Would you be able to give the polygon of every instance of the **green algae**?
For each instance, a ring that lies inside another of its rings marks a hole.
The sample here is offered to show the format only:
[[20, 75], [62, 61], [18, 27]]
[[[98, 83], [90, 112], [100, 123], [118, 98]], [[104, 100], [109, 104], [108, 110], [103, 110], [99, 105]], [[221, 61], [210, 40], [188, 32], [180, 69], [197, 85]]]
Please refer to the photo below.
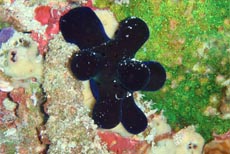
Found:
[[[148, 24], [150, 31], [150, 38], [137, 54], [136, 58], [142, 60], [155, 60], [160, 62], [166, 67], [168, 79], [165, 85], [160, 91], [154, 92], [145, 92], [145, 100], [154, 100], [153, 108], [157, 108], [163, 110], [171, 126], [175, 129], [179, 129], [192, 124], [196, 126], [198, 133], [199, 131], [208, 142], [212, 137], [212, 133], [224, 133], [230, 129], [230, 124], [229, 120], [224, 120], [217, 116], [206, 116], [203, 114], [205, 109], [210, 105], [218, 108], [224, 86], [217, 83], [216, 79], [218, 75], [222, 75], [226, 78], [230, 78], [230, 57], [229, 50], [230, 44], [228, 40], [230, 40], [230, 4], [228, 0], [218, 1], [213, 0], [203, 1], [192, 1], [186, 0], [180, 1], [136, 0], [132, 0], [129, 5], [121, 5], [115, 4], [108, 0], [96, 0], [96, 6], [102, 8], [110, 8], [114, 13], [119, 21], [130, 16], [136, 16], [143, 19]], [[220, 100], [215, 103], [210, 102], [211, 96], [215, 96]]]
[[[2, 15], [0, 15], [0, 30], [5, 27], [9, 27], [9, 24], [4, 21]], [[1, 5], [3, 4], [3, 0], [0, 0], [0, 10], [2, 10], [2, 6]]]
[[9, 27], [9, 24], [5, 22], [2, 22], [0, 18], [0, 29], [2, 29], [6, 27]]
[[15, 145], [16, 147], [15, 143], [11, 142], [6, 142], [5, 145], [5, 154], [15, 154], [16, 152]]

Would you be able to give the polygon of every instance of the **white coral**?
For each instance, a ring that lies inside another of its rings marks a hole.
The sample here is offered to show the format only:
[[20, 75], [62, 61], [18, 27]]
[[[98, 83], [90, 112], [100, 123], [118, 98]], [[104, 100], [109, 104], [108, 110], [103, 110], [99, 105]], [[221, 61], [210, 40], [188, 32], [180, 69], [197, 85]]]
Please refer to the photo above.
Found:
[[202, 136], [196, 132], [194, 126], [190, 126], [181, 130], [173, 136], [174, 143], [176, 144], [176, 154], [201, 154], [202, 152], [203, 147], [204, 143], [204, 140]]
[[1, 78], [0, 80], [0, 90], [6, 92], [10, 92], [12, 89], [13, 91], [13, 87], [10, 82], [2, 80]]

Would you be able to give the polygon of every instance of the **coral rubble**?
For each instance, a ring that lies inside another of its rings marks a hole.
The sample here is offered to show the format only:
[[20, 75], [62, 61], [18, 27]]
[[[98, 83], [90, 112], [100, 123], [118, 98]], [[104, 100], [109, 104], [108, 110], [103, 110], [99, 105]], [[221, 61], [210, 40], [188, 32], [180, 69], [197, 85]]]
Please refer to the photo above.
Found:
[[60, 35], [56, 35], [54, 39], [50, 42], [49, 47], [51, 51], [47, 54], [46, 59], [44, 66], [44, 88], [47, 94], [48, 99], [47, 112], [49, 114], [49, 118], [46, 125], [47, 130], [46, 131], [49, 137], [51, 144], [50, 144], [48, 152], [53, 153], [102, 153], [100, 152], [106, 153], [106, 149], [100, 144], [99, 139], [96, 135], [96, 127], [94, 124], [92, 119], [88, 116], [89, 110], [84, 106], [83, 101], [83, 97], [82, 93], [83, 87], [82, 82], [76, 81], [68, 69], [68, 65], [67, 63], [68, 59], [77, 48], [78, 47], [65, 43]]

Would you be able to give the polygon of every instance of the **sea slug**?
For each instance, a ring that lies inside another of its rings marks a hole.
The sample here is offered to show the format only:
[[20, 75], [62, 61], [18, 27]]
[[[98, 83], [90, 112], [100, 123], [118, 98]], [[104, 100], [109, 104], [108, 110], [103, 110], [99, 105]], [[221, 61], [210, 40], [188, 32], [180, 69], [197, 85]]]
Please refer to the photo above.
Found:
[[145, 42], [149, 36], [149, 30], [145, 22], [136, 17], [131, 17], [124, 20], [119, 23], [119, 27], [115, 33], [114, 38], [110, 39], [106, 34], [101, 22], [94, 12], [89, 7], [79, 7], [71, 10], [60, 18], [60, 29], [64, 38], [67, 42], [76, 44], [80, 48], [80, 52], [74, 53], [70, 60], [70, 69], [75, 77], [80, 80], [90, 80], [90, 86], [93, 94], [96, 100], [93, 110], [92, 117], [94, 121], [100, 128], [109, 129], [115, 127], [121, 122], [127, 131], [133, 134], [137, 134], [145, 130], [147, 126], [147, 119], [144, 113], [137, 106], [133, 98], [133, 92], [141, 90], [144, 91], [154, 91], [159, 89], [163, 86], [166, 79], [166, 71], [160, 63], [153, 61], [138, 61], [133, 59], [137, 51]]

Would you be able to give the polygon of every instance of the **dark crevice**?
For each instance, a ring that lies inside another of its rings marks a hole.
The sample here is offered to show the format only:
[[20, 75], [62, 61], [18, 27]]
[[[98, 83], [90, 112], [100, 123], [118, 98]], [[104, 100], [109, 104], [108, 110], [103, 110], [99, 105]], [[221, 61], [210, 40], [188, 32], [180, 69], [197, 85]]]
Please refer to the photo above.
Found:
[[42, 86], [42, 84], [40, 88], [42, 89], [42, 97], [39, 103], [40, 105], [40, 109], [41, 113], [45, 114], [44, 115], [43, 120], [44, 120], [43, 122], [44, 126], [47, 122], [49, 118], [49, 115], [45, 112], [44, 105], [47, 101], [47, 97], [45, 96], [47, 96]]
[[[49, 115], [46, 113], [44, 105], [47, 101], [47, 97], [46, 92], [45, 92], [43, 87], [42, 86], [41, 84], [40, 87], [42, 90], [42, 96], [39, 101], [40, 109], [41, 113], [44, 115], [43, 118], [43, 123], [41, 124], [41, 128], [44, 127], [45, 130], [46, 128], [45, 126], [49, 118]], [[45, 143], [43, 143], [42, 138], [42, 136], [40, 132], [41, 132], [41, 129], [38, 130], [39, 129], [35, 129], [38, 131], [38, 137], [40, 142], [46, 145], [46, 147], [42, 153], [40, 154], [46, 154], [48, 152], [49, 148], [49, 144]]]
[[16, 107], [14, 111], [16, 117], [18, 117], [18, 115], [17, 111], [19, 107], [19, 103], [14, 101], [12, 97], [11, 98], [10, 93], [11, 92], [7, 93], [7, 97], [8, 99], [16, 104]]

